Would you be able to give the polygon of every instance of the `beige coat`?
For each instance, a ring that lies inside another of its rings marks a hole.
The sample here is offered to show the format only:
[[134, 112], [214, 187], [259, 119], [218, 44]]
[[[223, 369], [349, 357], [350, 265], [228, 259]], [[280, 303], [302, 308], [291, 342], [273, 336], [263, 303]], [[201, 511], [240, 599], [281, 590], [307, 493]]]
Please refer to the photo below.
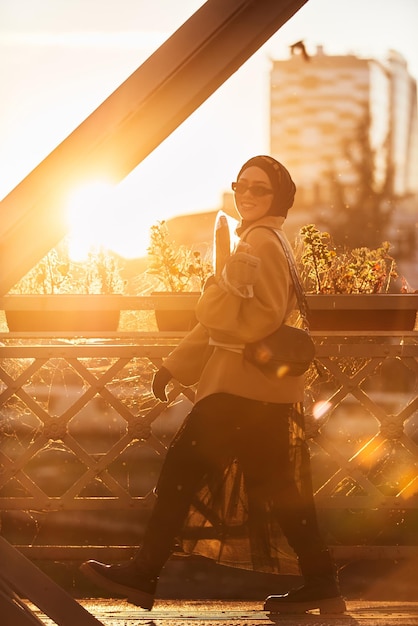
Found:
[[[293, 403], [303, 401], [304, 377], [269, 378], [244, 359], [240, 345], [258, 340], [270, 334], [289, 317], [296, 304], [296, 298], [286, 258], [281, 244], [276, 235], [265, 228], [255, 228], [253, 223], [241, 236], [251, 247], [251, 253], [260, 258], [260, 274], [254, 286], [254, 295], [250, 298], [243, 298], [228, 292], [216, 284], [211, 285], [202, 295], [197, 306], [196, 313], [199, 324], [191, 331], [165, 360], [164, 365], [179, 382], [187, 386], [198, 382], [196, 401], [216, 393], [223, 392], [261, 401], [277, 403]], [[267, 216], [255, 223], [282, 230], [284, 218]], [[216, 344], [223, 343], [239, 347], [236, 351], [217, 346], [209, 346], [209, 339]]]

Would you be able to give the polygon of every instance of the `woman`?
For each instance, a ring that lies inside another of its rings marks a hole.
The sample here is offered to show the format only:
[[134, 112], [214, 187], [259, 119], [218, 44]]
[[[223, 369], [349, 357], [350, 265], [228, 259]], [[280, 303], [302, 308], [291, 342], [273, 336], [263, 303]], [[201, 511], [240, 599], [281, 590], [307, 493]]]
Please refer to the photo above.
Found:
[[237, 231], [241, 241], [223, 266], [221, 275], [210, 280], [198, 303], [196, 313], [199, 323], [169, 356], [154, 377], [153, 392], [158, 399], [166, 401], [166, 386], [173, 377], [186, 386], [197, 383], [196, 403], [169, 448], [156, 489], [157, 498], [141, 547], [131, 561], [113, 565], [90, 561], [82, 565], [82, 571], [98, 584], [144, 608], [151, 609], [160, 570], [174, 550], [175, 540], [180, 538], [183, 551], [203, 554], [220, 562], [270, 572], [280, 572], [284, 536], [297, 556], [306, 585], [281, 596], [269, 596], [264, 610], [279, 612], [319, 608], [323, 611], [340, 612], [346, 609], [337, 585], [331, 558], [319, 534], [312, 492], [308, 450], [305, 442], [302, 405], [304, 388], [303, 376], [267, 376], [243, 357], [244, 346], [270, 334], [288, 318], [296, 304], [296, 296], [283, 248], [273, 229], [280, 229], [294, 200], [295, 186], [286, 168], [270, 156], [255, 156], [245, 163], [232, 186], [241, 223]]

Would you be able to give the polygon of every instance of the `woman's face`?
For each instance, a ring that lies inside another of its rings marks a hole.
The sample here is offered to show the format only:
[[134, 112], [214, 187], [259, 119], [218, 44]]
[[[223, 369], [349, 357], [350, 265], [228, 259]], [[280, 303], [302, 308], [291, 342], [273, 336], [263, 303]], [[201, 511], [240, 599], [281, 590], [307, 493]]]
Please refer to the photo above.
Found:
[[256, 221], [265, 215], [269, 210], [271, 206], [273, 198], [273, 193], [268, 175], [261, 168], [254, 166], [250, 166], [242, 173], [237, 182], [235, 193], [235, 202], [237, 210], [243, 221]]

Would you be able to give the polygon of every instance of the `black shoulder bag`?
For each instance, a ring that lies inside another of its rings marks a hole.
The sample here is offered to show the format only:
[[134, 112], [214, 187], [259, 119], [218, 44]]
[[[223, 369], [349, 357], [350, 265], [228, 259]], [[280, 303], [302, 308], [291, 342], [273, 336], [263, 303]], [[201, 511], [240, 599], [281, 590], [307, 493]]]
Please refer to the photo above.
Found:
[[298, 305], [305, 328], [299, 328], [285, 324], [283, 324], [270, 335], [261, 340], [246, 345], [243, 356], [250, 362], [267, 374], [281, 377], [286, 375], [291, 376], [300, 376], [308, 370], [315, 357], [315, 345], [309, 332], [308, 313], [308, 306], [306, 298], [294, 259], [288, 243], [283, 232], [270, 228], [277, 235], [283, 247], [288, 263], [290, 272], [297, 296]]

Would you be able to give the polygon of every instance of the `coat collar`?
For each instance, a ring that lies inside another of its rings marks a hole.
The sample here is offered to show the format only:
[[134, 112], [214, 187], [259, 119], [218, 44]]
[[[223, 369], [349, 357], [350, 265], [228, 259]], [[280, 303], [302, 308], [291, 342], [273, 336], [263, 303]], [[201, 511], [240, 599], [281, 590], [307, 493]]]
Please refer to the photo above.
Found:
[[283, 226], [285, 219], [283, 216], [274, 216], [268, 215], [263, 217], [258, 220], [245, 225], [241, 224], [236, 228], [236, 234], [241, 238], [245, 237], [249, 231], [258, 226], [262, 226], [281, 230]]

